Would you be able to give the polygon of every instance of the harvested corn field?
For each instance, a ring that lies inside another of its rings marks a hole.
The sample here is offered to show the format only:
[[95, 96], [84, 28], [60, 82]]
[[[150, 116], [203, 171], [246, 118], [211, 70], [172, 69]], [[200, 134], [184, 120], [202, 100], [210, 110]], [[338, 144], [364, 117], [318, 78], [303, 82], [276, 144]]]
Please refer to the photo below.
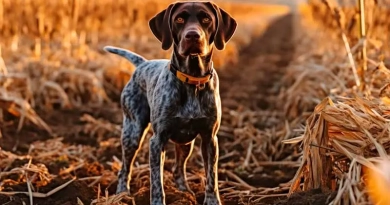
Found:
[[[213, 61], [219, 76], [222, 105], [222, 123], [218, 133], [219, 147], [218, 175], [220, 194], [224, 205], [374, 204], [387, 195], [390, 185], [388, 177], [389, 128], [390, 122], [390, 61], [388, 36], [390, 24], [386, 19], [389, 9], [386, 1], [372, 3], [366, 0], [366, 38], [359, 36], [357, 1], [351, 4], [311, 0], [306, 4], [285, 0], [274, 4], [261, 0], [235, 1], [214, 1], [237, 20], [238, 28], [225, 50], [214, 52]], [[43, 1], [0, 0], [0, 204], [78, 205], [83, 204], [125, 204], [150, 205], [149, 158], [149, 140], [144, 141], [135, 161], [131, 184], [131, 195], [122, 194], [116, 195], [117, 174], [121, 166], [121, 144], [122, 114], [119, 102], [121, 91], [134, 72], [134, 67], [128, 61], [102, 51], [104, 46], [113, 45], [134, 51], [148, 58], [170, 58], [172, 50], [164, 51], [148, 27], [148, 20], [173, 1], [139, 0], [131, 1], [119, 0], [114, 3], [108, 0], [90, 1], [83, 0]], [[200, 146], [200, 138], [196, 138], [194, 150], [187, 164], [187, 180], [195, 195], [182, 192], [176, 188], [172, 174], [175, 154], [173, 142], [167, 144], [164, 168], [164, 187], [167, 205], [189, 205], [202, 204], [204, 199], [205, 177]], [[146, 139], [152, 136], [151, 130]]]

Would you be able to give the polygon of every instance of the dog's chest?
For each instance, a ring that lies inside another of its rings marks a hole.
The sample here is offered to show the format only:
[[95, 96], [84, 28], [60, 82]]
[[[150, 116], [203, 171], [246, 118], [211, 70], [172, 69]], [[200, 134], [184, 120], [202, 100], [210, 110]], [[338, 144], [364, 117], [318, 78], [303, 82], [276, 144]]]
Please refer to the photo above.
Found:
[[207, 133], [207, 129], [208, 131], [212, 125], [212, 120], [209, 120], [211, 119], [206, 117], [198, 118], [193, 118], [177, 117], [173, 119], [173, 121], [171, 135], [170, 139], [174, 142], [180, 144], [186, 144], [192, 141], [196, 138], [198, 134]]
[[195, 139], [198, 134], [206, 133], [211, 131], [217, 119], [217, 114], [216, 105], [214, 100], [212, 96], [203, 96], [203, 98], [190, 97], [182, 106], [178, 107], [177, 113], [174, 118], [172, 122], [173, 134], [172, 132], [171, 140], [177, 143], [181, 144], [185, 144], [190, 142]]
[[180, 105], [181, 103], [181, 105], [177, 107], [176, 117], [187, 118], [192, 119], [209, 117], [213, 117], [213, 115], [216, 115], [216, 105], [215, 98], [212, 92], [211, 91], [207, 91], [203, 93], [196, 94], [191, 91], [187, 91], [186, 95], [179, 97], [182, 99]]

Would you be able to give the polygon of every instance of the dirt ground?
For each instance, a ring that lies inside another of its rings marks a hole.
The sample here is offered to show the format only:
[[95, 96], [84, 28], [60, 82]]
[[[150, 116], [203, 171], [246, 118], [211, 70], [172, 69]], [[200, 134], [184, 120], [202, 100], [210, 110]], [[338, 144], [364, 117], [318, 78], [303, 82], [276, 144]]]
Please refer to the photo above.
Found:
[[[92, 200], [97, 198], [98, 194], [102, 197], [108, 192], [108, 196], [114, 194], [116, 185], [115, 174], [108, 172], [115, 165], [107, 163], [112, 160], [114, 156], [120, 158], [119, 133], [105, 133], [98, 137], [89, 135], [86, 131], [84, 124], [80, 118], [83, 114], [88, 114], [96, 118], [101, 118], [115, 124], [121, 124], [121, 114], [118, 104], [114, 102], [103, 107], [87, 108], [78, 110], [38, 111], [39, 115], [50, 125], [55, 133], [63, 138], [62, 142], [71, 146], [89, 146], [93, 156], [88, 157], [81, 168], [75, 169], [66, 174], [61, 174], [62, 167], [67, 167], [72, 160], [59, 156], [56, 161], [47, 162], [33, 159], [32, 164], [45, 163], [49, 173], [57, 176], [47, 184], [36, 185], [35, 192], [46, 193], [70, 180], [72, 176], [85, 180], [77, 180], [50, 196], [42, 198], [34, 197], [34, 204], [45, 205], [67, 205], [78, 204], [78, 199], [85, 204], [90, 204]], [[292, 41], [293, 37], [293, 19], [291, 14], [278, 19], [268, 27], [267, 31], [245, 48], [241, 49], [238, 64], [219, 71], [220, 79], [220, 89], [223, 107], [223, 113], [222, 129], [219, 139], [222, 153], [228, 147], [244, 153], [246, 147], [230, 145], [236, 141], [229, 129], [232, 123], [231, 119], [232, 111], [249, 110], [266, 110], [271, 112], [280, 108], [280, 102], [275, 102], [283, 85], [281, 81], [290, 62], [294, 57], [296, 46]], [[285, 194], [289, 191], [286, 185], [293, 177], [296, 170], [296, 166], [276, 164], [262, 166], [257, 170], [234, 172], [249, 185], [256, 188], [276, 188], [267, 193], [261, 192], [256, 201], [252, 201], [247, 197], [242, 197], [238, 194], [225, 194], [224, 190], [234, 189], [241, 190], [236, 183], [221, 185], [221, 195], [225, 205], [252, 204], [304, 205], [314, 204], [318, 205], [325, 204], [331, 195], [315, 190], [308, 193], [297, 194], [288, 199]], [[13, 118], [9, 116], [8, 123], [2, 125], [2, 136], [0, 143], [3, 150], [19, 154], [27, 154], [32, 143], [52, 139], [45, 131], [39, 130], [30, 125], [26, 125], [19, 134], [16, 134], [17, 123], [13, 123]], [[190, 186], [196, 192], [196, 197], [180, 192], [174, 187], [170, 170], [173, 164], [173, 154], [172, 149], [168, 148], [164, 176], [167, 205], [189, 204], [202, 204], [204, 187], [198, 177], [190, 181]], [[132, 181], [131, 190], [134, 197], [135, 204], [140, 205], [149, 204], [149, 193], [148, 170], [138, 172], [137, 180]], [[220, 160], [219, 181], [225, 181], [229, 178], [227, 170], [234, 170], [234, 163], [241, 155], [231, 155]], [[0, 193], [0, 204], [5, 205], [29, 204], [29, 196], [22, 194], [17, 194], [10, 197]], [[16, 183], [21, 181], [17, 175], [10, 175], [3, 191], [28, 191], [26, 182]], [[258, 130], [277, 129], [281, 127], [271, 120], [264, 122], [253, 122], [245, 120]], [[298, 147], [287, 147], [279, 159], [291, 156], [291, 160], [296, 160]], [[190, 159], [187, 170], [195, 175], [203, 172], [202, 167]], [[27, 159], [19, 159], [9, 165], [9, 169], [29, 163]], [[85, 178], [106, 175], [106, 179], [91, 185], [94, 180]]]

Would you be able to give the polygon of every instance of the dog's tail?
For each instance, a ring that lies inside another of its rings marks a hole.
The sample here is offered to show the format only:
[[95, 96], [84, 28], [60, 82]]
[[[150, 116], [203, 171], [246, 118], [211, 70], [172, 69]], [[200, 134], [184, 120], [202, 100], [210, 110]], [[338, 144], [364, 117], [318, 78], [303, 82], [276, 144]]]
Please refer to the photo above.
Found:
[[147, 61], [145, 58], [135, 53], [128, 50], [116, 47], [110, 46], [105, 46], [104, 49], [105, 51], [119, 55], [125, 58], [130, 61], [130, 62], [136, 66], [137, 66]]

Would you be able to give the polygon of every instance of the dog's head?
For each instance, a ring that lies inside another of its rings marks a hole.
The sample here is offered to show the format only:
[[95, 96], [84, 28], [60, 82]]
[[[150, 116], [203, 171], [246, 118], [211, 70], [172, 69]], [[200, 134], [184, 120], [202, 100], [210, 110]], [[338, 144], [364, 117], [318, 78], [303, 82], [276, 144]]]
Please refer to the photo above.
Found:
[[173, 43], [177, 46], [179, 54], [183, 56], [194, 55], [198, 55], [202, 56], [208, 54], [212, 49], [213, 43], [217, 49], [222, 50], [225, 48], [225, 44], [230, 40], [236, 30], [237, 24], [235, 20], [225, 11], [212, 2], [204, 2], [196, 1], [194, 2], [178, 2], [170, 4], [167, 9], [164, 10], [159, 13], [149, 21], [149, 25], [152, 32], [161, 43], [164, 50], [168, 50]]

